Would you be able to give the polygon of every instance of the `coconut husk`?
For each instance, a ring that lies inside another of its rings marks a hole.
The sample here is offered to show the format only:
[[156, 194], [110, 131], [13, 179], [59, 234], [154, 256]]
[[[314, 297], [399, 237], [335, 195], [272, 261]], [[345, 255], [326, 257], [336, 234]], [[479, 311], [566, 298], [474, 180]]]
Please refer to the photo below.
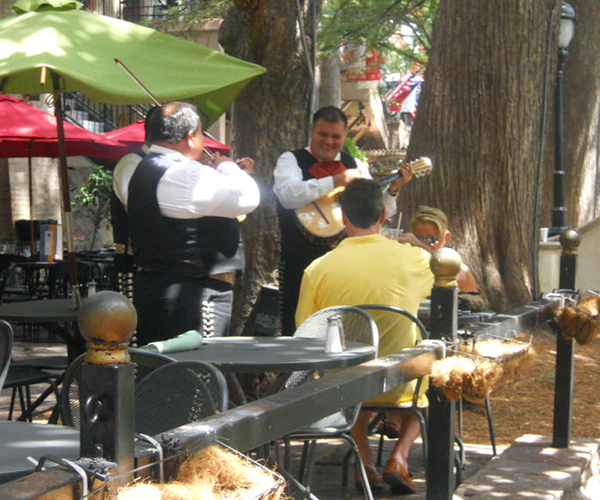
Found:
[[193, 454], [181, 465], [176, 481], [165, 484], [156, 484], [142, 483], [124, 488], [118, 492], [118, 500], [243, 500], [258, 498], [262, 500], [282, 500], [283, 490], [283, 484], [278, 484], [278, 478], [264, 469], [234, 453], [217, 446], [212, 446]]
[[600, 317], [599, 313], [600, 307], [600, 296], [593, 294], [583, 295], [576, 306], [567, 306], [560, 310], [558, 314], [557, 320], [561, 330], [561, 336], [566, 340], [570, 340], [574, 338], [578, 343], [583, 344], [589, 343], [600, 334]]
[[466, 355], [456, 355], [434, 362], [430, 376], [431, 383], [442, 390], [447, 398], [451, 400], [457, 400], [463, 397], [472, 401], [480, 403], [488, 396], [502, 376], [503, 370], [502, 365], [493, 361], [479, 359]]
[[530, 344], [522, 342], [518, 342], [511, 339], [469, 339], [458, 344], [456, 350], [463, 353], [470, 354], [493, 361], [502, 362], [502, 374], [504, 378], [512, 378], [527, 364], [533, 360], [535, 356], [535, 352]]
[[472, 358], [461, 356], [452, 356], [441, 360], [436, 361], [433, 365], [430, 377], [430, 382], [435, 386], [441, 389], [449, 400], [457, 400], [462, 397], [464, 380], [467, 373], [473, 370], [475, 366]]

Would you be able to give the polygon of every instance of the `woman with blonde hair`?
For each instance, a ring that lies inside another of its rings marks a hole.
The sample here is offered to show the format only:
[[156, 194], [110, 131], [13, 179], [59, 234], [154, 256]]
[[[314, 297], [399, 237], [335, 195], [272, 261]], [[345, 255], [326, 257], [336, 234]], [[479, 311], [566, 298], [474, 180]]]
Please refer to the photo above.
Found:
[[[422, 247], [432, 252], [438, 249], [446, 246], [451, 234], [448, 228], [448, 219], [444, 212], [436, 208], [425, 206], [420, 206], [418, 211], [414, 214], [410, 220], [410, 227], [412, 233]], [[472, 273], [468, 266], [463, 263], [460, 271], [457, 277], [458, 286], [461, 292], [478, 293], [478, 288], [476, 282]], [[399, 239], [401, 241], [409, 235], [402, 235]]]

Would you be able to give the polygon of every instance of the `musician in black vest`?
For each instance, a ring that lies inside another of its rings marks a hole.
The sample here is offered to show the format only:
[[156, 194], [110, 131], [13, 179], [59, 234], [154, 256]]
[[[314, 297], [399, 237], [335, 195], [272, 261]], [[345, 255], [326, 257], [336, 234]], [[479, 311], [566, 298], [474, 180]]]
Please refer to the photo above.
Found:
[[[279, 157], [274, 172], [274, 192], [277, 198], [279, 222], [281, 233], [281, 257], [279, 275], [279, 284], [282, 306], [281, 316], [282, 322], [282, 335], [293, 335], [296, 326], [294, 319], [302, 275], [304, 270], [312, 261], [328, 252], [333, 246], [307, 236], [301, 232], [295, 219], [295, 210], [304, 206], [320, 198], [339, 186], [345, 186], [355, 178], [371, 178], [367, 164], [341, 151], [347, 136], [348, 121], [344, 112], [337, 107], [329, 106], [320, 109], [313, 115], [310, 133], [310, 145], [303, 149], [286, 152]], [[387, 212], [390, 217], [396, 213], [395, 198], [400, 188], [412, 179], [412, 170], [408, 165], [400, 166], [403, 176], [389, 185], [385, 190], [384, 203]]]
[[241, 160], [236, 163], [216, 153], [213, 167], [198, 163], [203, 149], [203, 138], [200, 122], [196, 108], [186, 103], [174, 102], [162, 106], [148, 120], [148, 138], [152, 144], [146, 157], [137, 167], [128, 187], [128, 211], [129, 227], [137, 269], [134, 285], [134, 302], [138, 315], [137, 337], [140, 345], [153, 341], [167, 339], [189, 330], [202, 330], [202, 293], [207, 289], [219, 291], [232, 285], [208, 276], [220, 253], [229, 259], [236, 253], [239, 241], [239, 227], [235, 217], [251, 212], [259, 203], [259, 187], [244, 169], [251, 170], [252, 162]]
[[148, 153], [150, 145], [147, 139], [147, 130], [148, 116], [158, 108], [152, 107], [146, 115], [145, 128], [146, 141], [139, 151], [132, 152], [122, 157], [117, 163], [113, 172], [113, 180], [111, 200], [111, 221], [113, 228], [113, 239], [115, 243], [114, 276], [116, 289], [121, 293], [131, 298], [132, 294], [131, 288], [135, 269], [134, 264], [133, 253], [129, 236], [129, 230], [127, 216], [127, 207], [128, 187], [130, 180], [138, 165]]

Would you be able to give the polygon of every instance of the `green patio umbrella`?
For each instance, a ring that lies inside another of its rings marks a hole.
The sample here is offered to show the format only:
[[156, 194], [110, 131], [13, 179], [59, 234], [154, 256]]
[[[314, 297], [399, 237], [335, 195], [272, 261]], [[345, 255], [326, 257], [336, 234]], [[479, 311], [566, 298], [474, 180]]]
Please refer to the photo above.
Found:
[[21, 0], [12, 7], [18, 14], [0, 21], [0, 93], [18, 93], [33, 94], [50, 92], [50, 81], [44, 85], [39, 81], [42, 67], [60, 75], [60, 91], [80, 91], [94, 101], [115, 104], [139, 104], [152, 102], [148, 96], [114, 60], [119, 58], [158, 100], [165, 101], [192, 99], [201, 112], [204, 126], [209, 126], [226, 110], [237, 95], [250, 80], [264, 72], [264, 68], [156, 30], [124, 21], [80, 10], [81, 3], [71, 0]]
[[[149, 28], [112, 18], [98, 15], [81, 10], [82, 4], [73, 0], [20, 0], [12, 7], [18, 14], [0, 21], [0, 93], [16, 93], [33, 94], [54, 92], [58, 135], [62, 136], [62, 113], [60, 99], [56, 98], [61, 92], [78, 91], [95, 101], [116, 104], [134, 104], [151, 103], [152, 99], [114, 59], [120, 60], [155, 97], [162, 101], [189, 100], [199, 107], [204, 126], [208, 126], [220, 116], [249, 81], [266, 70], [262, 67]], [[66, 162], [64, 152], [59, 157], [63, 205], [72, 280], [76, 283], [75, 266], [73, 257], [71, 213]]]

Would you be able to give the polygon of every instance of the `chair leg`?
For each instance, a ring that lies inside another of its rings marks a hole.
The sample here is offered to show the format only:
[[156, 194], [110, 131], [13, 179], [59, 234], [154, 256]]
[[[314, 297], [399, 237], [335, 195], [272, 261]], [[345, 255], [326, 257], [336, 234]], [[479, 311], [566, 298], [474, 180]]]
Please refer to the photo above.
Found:
[[307, 440], [303, 442], [303, 447], [300, 464], [299, 469], [298, 477], [300, 482], [304, 484], [304, 476], [306, 468], [309, 452], [310, 441]]
[[496, 441], [492, 413], [491, 404], [487, 396], [485, 399], [485, 406], [491, 443], [493, 454], [493, 456], [497, 456]]
[[359, 451], [358, 446], [353, 438], [348, 434], [343, 434], [339, 436], [346, 440], [349, 444], [352, 450], [353, 454], [355, 458], [355, 464], [358, 468], [365, 497], [369, 500], [373, 500], [373, 496], [365, 469], [361, 459]]
[[349, 476], [348, 472], [351, 464], [350, 461], [353, 455], [352, 449], [349, 449], [345, 455], [344, 456], [343, 463], [342, 468], [343, 466], [342, 473], [342, 484], [345, 488], [348, 484]]
[[283, 438], [284, 446], [284, 469], [288, 471], [290, 471], [291, 465], [291, 444], [289, 439], [285, 437]]
[[428, 447], [427, 428], [427, 423], [425, 417], [419, 410], [415, 412], [419, 420], [420, 427], [421, 431], [422, 448], [424, 463], [426, 468], [427, 460]]
[[310, 495], [310, 491], [312, 484], [312, 479], [314, 467], [313, 468], [314, 462], [314, 457], [317, 443], [314, 439], [308, 443], [308, 449], [306, 467], [306, 480], [302, 482], [305, 485], [308, 495]]
[[377, 459], [376, 463], [379, 467], [380, 466], [382, 465], [382, 461], [384, 444], [384, 435], [380, 433], [379, 440], [377, 454]]
[[14, 408], [15, 401], [18, 388], [19, 387], [13, 387], [9, 409], [8, 418], [8, 420], [12, 420]]

